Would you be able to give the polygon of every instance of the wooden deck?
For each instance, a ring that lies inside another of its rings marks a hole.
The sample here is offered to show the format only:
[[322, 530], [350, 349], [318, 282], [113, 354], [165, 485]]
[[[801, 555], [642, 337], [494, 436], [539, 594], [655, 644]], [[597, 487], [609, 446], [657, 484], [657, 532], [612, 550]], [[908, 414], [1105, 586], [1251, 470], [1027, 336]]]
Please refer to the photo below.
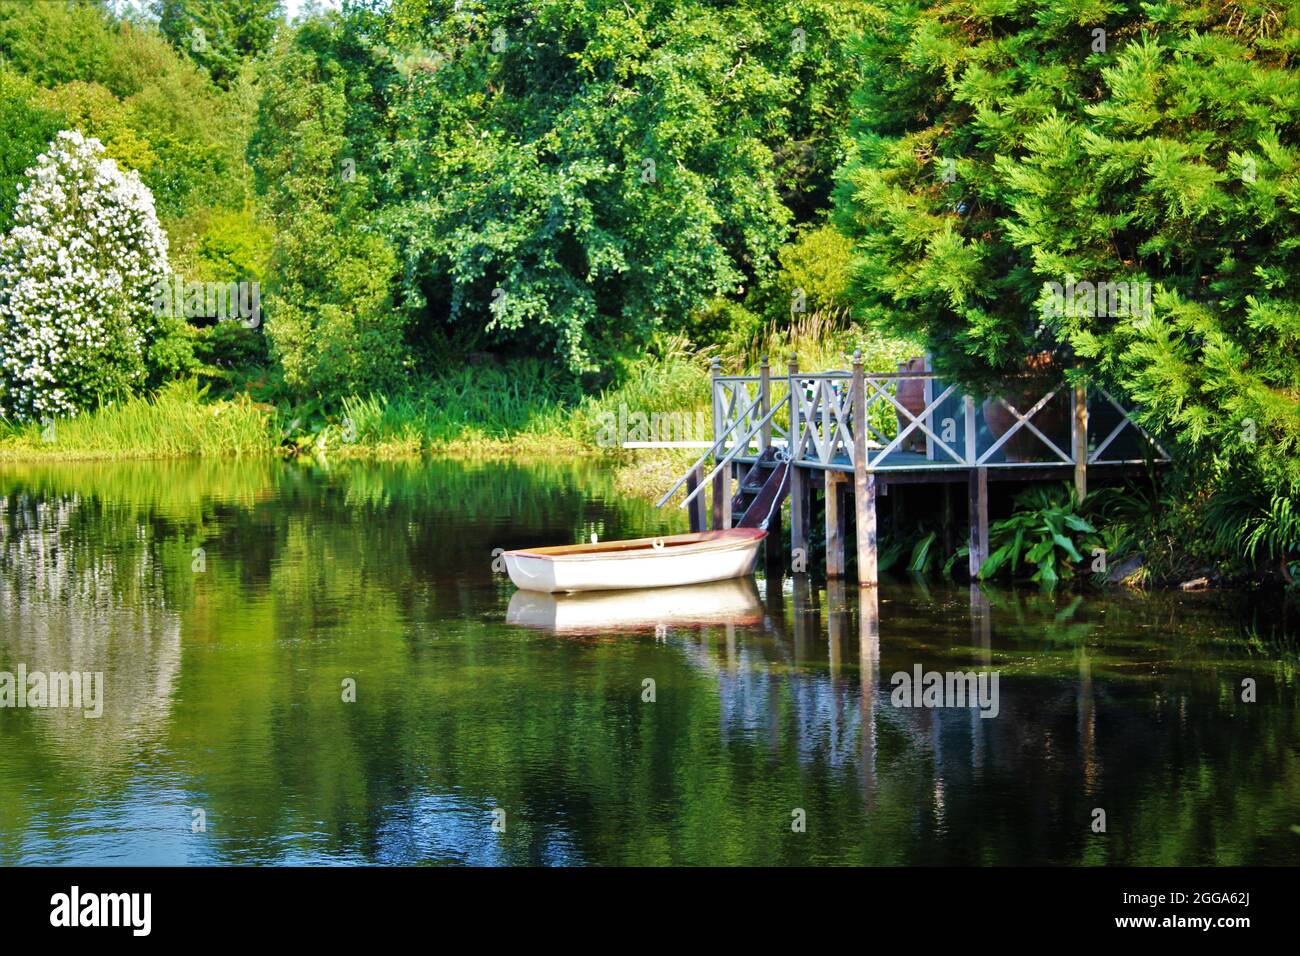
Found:
[[[848, 491], [854, 494], [858, 583], [873, 586], [877, 580], [876, 500], [892, 484], [967, 483], [971, 518], [970, 565], [972, 576], [988, 554], [988, 482], [1073, 479], [1080, 497], [1086, 495], [1089, 472], [1105, 476], [1138, 472], [1169, 457], [1114, 398], [1100, 388], [1064, 383], [1009, 382], [1003, 395], [972, 396], [938, 379], [925, 359], [920, 370], [881, 374], [864, 372], [860, 354], [854, 355], [851, 369], [803, 373], [792, 359], [784, 375], [773, 375], [765, 356], [756, 376], [724, 376], [715, 358], [712, 377], [713, 445], [660, 501], [663, 506], [683, 485], [687, 492], [681, 506], [691, 508], [692, 529], [704, 529], [711, 515], [713, 528], [731, 527], [733, 501], [745, 501], [746, 486], [736, 481], [789, 460], [788, 492], [792, 567], [806, 556], [814, 489], [822, 488], [829, 578], [843, 576]], [[768, 568], [779, 562], [781, 507], [770, 514]], [[712, 509], [705, 508], [707, 489], [712, 488]]]

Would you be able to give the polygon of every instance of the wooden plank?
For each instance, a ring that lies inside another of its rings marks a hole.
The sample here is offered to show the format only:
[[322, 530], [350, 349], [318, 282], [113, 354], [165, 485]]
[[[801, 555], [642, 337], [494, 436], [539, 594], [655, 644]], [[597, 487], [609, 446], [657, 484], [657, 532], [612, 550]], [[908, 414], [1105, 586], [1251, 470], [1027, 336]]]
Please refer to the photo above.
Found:
[[843, 576], [845, 567], [844, 544], [846, 526], [845, 525], [844, 490], [846, 482], [842, 473], [827, 471], [825, 475], [825, 506], [826, 574], [828, 578], [839, 578]]
[[969, 476], [970, 527], [969, 558], [969, 568], [972, 579], [976, 578], [980, 567], [988, 555], [988, 469], [984, 467], [971, 469]]
[[[926, 378], [923, 387], [923, 397], [924, 407], [929, 408], [933, 401], [934, 382], [933, 378]], [[927, 432], [925, 435], [926, 451], [927, 460], [934, 460], [934, 445], [932, 436]], [[928, 374], [931, 370], [930, 354], [926, 353], [923, 358], [923, 371]], [[934, 427], [932, 414], [927, 416], [926, 425], [932, 432]]]
[[977, 448], [976, 419], [975, 408], [972, 397], [964, 394], [963, 399], [965, 454], [965, 464], [974, 467], [978, 456]]

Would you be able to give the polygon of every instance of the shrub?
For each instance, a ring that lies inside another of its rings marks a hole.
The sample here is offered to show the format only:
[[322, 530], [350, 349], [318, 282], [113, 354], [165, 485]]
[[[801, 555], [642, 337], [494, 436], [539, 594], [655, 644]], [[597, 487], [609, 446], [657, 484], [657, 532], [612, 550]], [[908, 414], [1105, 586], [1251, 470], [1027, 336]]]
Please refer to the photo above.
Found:
[[145, 385], [162, 363], [175, 366], [178, 358], [160, 342], [170, 330], [152, 308], [152, 284], [166, 271], [168, 243], [157, 221], [152, 195], [133, 171], [124, 173], [105, 154], [101, 143], [74, 131], [59, 132], [48, 151], [41, 155], [19, 197], [13, 230], [0, 242], [0, 384], [5, 413], [20, 419], [73, 414]]
[[1010, 518], [995, 522], [989, 527], [990, 553], [978, 572], [981, 579], [992, 577], [1005, 567], [1015, 575], [1023, 562], [1036, 568], [1031, 580], [1049, 587], [1075, 574], [1075, 565], [1084, 561], [1084, 555], [1096, 542], [1097, 531], [1080, 513], [1081, 507], [1072, 484], [1056, 487], [1033, 487], [1016, 496], [1014, 513]]

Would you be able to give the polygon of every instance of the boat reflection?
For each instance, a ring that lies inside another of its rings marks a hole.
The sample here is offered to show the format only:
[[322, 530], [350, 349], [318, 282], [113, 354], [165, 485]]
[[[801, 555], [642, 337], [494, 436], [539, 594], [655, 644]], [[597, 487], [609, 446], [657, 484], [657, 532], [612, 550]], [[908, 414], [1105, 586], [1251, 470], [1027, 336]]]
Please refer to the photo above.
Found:
[[753, 626], [763, 623], [764, 610], [753, 578], [745, 577], [709, 583], [668, 588], [552, 594], [520, 590], [511, 597], [506, 616], [507, 624], [544, 629], [564, 634], [588, 634], [621, 631], [655, 630], [667, 626], [698, 626], [727, 624]]

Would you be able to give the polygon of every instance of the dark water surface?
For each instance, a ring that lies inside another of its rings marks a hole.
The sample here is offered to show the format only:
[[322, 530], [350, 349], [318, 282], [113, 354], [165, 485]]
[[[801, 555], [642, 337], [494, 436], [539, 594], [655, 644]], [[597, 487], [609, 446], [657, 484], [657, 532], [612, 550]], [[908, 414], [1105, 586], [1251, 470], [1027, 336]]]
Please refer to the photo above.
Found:
[[[336, 465], [328, 469], [276, 463], [192, 462], [0, 467], [0, 672], [103, 672], [103, 716], [68, 708], [0, 708], [0, 863], [914, 864], [918, 863], [1275, 864], [1300, 860], [1300, 747], [1295, 608], [1195, 595], [1087, 597], [886, 580], [875, 599], [853, 587], [759, 580], [668, 594], [561, 601], [520, 597], [493, 567], [492, 549], [681, 530], [679, 516], [617, 498], [600, 469], [584, 466]], [[921, 670], [997, 672], [1000, 710], [894, 707], [892, 674]], [[1243, 678], [1256, 681], [1256, 702], [1241, 701]], [[1093, 833], [1094, 810], [1105, 810], [1106, 833]]]

